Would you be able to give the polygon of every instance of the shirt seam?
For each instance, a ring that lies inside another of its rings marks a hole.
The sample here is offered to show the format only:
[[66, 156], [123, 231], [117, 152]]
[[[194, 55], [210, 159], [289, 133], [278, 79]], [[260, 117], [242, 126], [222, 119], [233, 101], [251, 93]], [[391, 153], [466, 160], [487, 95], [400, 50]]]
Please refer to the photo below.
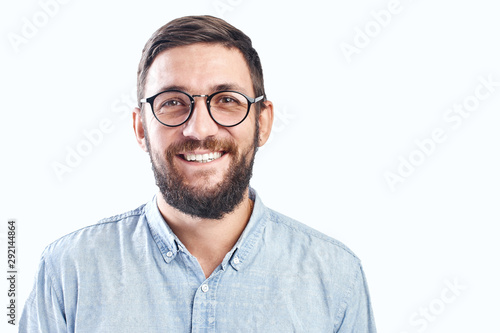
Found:
[[[274, 213], [271, 216], [272, 222], [286, 227], [297, 232], [299, 232], [315, 238], [329, 243], [343, 250], [348, 253], [359, 262], [360, 260], [353, 251], [341, 242], [333, 238], [313, 229], [308, 230], [309, 227], [305, 225], [301, 228], [298, 228], [283, 220], [281, 216], [280, 216], [275, 212], [270, 209], [269, 210]], [[302, 226], [301, 222], [288, 218], [301, 226]]]
[[[54, 293], [59, 304], [59, 307], [62, 311], [65, 307], [64, 306], [64, 301], [63, 303], [62, 297], [58, 292], [58, 291], [55, 287], [55, 279], [51, 271], [52, 269], [53, 268], [49, 267], [53, 265], [49, 262], [49, 258], [47, 258], [44, 254], [42, 257], [42, 261], [45, 262], [46, 268], [46, 274], [48, 275], [50, 282], [50, 288]], [[64, 317], [66, 321], [66, 314], [64, 311]]]
[[341, 303], [342, 305], [339, 309], [337, 313], [335, 322], [336, 328], [335, 332], [337, 332], [341, 327], [343, 320], [342, 318], [345, 317], [350, 301], [351, 301], [354, 294], [354, 290], [356, 285], [357, 285], [361, 275], [361, 265], [362, 264], [358, 263], [355, 276], [349, 288], [345, 293], [343, 299]]
[[60, 237], [48, 245], [46, 249], [49, 251], [52, 246], [54, 246], [63, 239], [65, 238], [81, 232], [88, 229], [92, 229], [102, 225], [113, 223], [118, 223], [122, 221], [127, 218], [135, 216], [139, 216], [143, 215], [143, 206], [131, 211], [121, 214], [106, 218], [102, 219], [95, 223], [91, 225], [85, 226], [79, 229], [73, 231]]

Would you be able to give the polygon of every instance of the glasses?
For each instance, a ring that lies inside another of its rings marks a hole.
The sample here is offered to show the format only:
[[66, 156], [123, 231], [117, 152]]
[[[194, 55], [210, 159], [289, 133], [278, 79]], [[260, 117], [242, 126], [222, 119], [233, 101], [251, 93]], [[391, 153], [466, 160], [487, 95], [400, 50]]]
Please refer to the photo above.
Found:
[[208, 111], [212, 119], [218, 124], [225, 127], [232, 127], [238, 125], [244, 121], [249, 113], [251, 105], [262, 100], [265, 96], [260, 96], [256, 98], [252, 98], [242, 93], [235, 91], [222, 91], [216, 92], [210, 95], [191, 95], [185, 92], [178, 90], [167, 90], [145, 99], [141, 99], [140, 103], [150, 103], [154, 115], [157, 120], [164, 125], [170, 127], [176, 127], [181, 125], [188, 121], [192, 114], [194, 106], [194, 97], [206, 97], [206, 103]]

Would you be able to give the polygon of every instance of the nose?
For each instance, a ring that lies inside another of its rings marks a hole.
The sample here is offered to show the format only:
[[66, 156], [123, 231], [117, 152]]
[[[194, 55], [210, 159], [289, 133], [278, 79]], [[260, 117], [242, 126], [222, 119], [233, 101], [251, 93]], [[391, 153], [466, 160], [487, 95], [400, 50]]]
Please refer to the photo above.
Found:
[[213, 120], [209, 114], [205, 96], [198, 96], [201, 98], [196, 98], [193, 106], [193, 110], [190, 119], [184, 124], [183, 133], [184, 137], [189, 137], [198, 140], [202, 140], [208, 137], [213, 136], [218, 132], [218, 126]]

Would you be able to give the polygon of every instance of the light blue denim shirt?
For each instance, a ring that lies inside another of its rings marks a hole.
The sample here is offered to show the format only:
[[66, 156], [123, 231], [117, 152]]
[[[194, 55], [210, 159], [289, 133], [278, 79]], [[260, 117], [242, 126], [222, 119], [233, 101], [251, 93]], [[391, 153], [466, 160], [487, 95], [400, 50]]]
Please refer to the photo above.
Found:
[[376, 332], [365, 278], [359, 259], [343, 244], [294, 220], [265, 207], [254, 191], [250, 189], [250, 195], [255, 204], [249, 223], [237, 243], [211, 275], [206, 279], [198, 262], [172, 232], [158, 210], [155, 197], [148, 203], [130, 212], [103, 220], [98, 224], [84, 228], [63, 237], [48, 246], [43, 253], [33, 290], [27, 301], [19, 324], [20, 332], [118, 332], [274, 332], [350, 332], [355, 333]]

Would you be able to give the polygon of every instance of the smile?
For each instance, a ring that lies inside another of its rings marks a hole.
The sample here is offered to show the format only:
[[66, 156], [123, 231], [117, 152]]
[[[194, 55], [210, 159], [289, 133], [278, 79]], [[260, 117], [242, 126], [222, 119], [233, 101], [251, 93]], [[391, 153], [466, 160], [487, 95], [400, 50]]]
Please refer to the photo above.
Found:
[[189, 161], [201, 163], [206, 163], [211, 162], [223, 156], [223, 152], [209, 152], [211, 153], [199, 154], [181, 154], [182, 158], [187, 161]]

